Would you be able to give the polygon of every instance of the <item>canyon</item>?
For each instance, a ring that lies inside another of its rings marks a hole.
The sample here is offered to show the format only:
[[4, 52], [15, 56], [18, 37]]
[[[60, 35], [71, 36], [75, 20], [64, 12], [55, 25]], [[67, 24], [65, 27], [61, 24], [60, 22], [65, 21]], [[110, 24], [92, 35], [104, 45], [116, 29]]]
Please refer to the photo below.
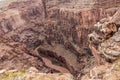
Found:
[[[30, 67], [36, 67], [40, 72], [51, 73], [61, 72], [62, 73], [70, 73], [76, 77], [80, 77], [85, 74], [84, 68], [85, 69], [89, 67], [89, 65], [95, 65], [95, 62], [93, 56], [91, 55], [91, 51], [88, 46], [89, 45], [88, 38], [88, 34], [92, 32], [94, 29], [93, 27], [95, 23], [96, 23], [101, 19], [105, 17], [111, 16], [118, 10], [120, 2], [119, 0], [111, 6], [111, 3], [105, 3], [108, 4], [103, 7], [100, 7], [104, 4], [97, 4], [105, 1], [95, 0], [42, 0], [21, 0], [19, 1], [15, 1], [10, 3], [6, 7], [2, 7], [2, 9], [0, 13], [0, 47], [1, 45], [0, 52], [0, 58], [1, 64], [0, 68], [4, 68], [8, 69], [15, 68], [21, 69], [25, 68], [26, 69]], [[112, 3], [115, 0], [111, 0]], [[14, 65], [15, 66], [10, 66], [10, 65]]]

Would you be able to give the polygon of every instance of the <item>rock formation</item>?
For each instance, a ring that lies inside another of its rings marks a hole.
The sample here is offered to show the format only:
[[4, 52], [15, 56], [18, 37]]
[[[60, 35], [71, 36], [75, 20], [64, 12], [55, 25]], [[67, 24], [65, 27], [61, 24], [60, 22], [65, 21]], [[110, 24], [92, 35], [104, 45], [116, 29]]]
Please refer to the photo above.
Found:
[[[89, 35], [90, 42], [91, 44], [90, 43], [90, 48], [94, 56], [99, 63], [104, 61], [103, 60], [104, 58], [107, 61], [112, 63], [110, 64], [103, 64], [99, 66], [95, 66], [94, 68], [90, 70], [90, 72], [84, 76], [83, 75], [82, 80], [107, 80], [111, 79], [112, 80], [116, 80], [120, 79], [119, 74], [120, 71], [118, 69], [120, 68], [119, 63], [120, 65], [119, 61], [120, 55], [120, 35], [119, 37], [120, 33], [120, 24], [119, 26], [120, 17], [117, 15], [120, 15], [119, 10], [118, 8], [118, 11], [110, 18], [109, 19], [107, 18], [102, 19], [99, 24], [97, 24], [98, 29], [96, 29], [100, 31], [99, 32], [101, 32], [101, 30], [104, 35], [102, 35], [104, 40], [103, 39], [100, 43], [99, 38], [101, 41], [100, 36], [101, 36], [100, 33], [98, 33], [98, 34], [94, 32]], [[98, 42], [97, 46], [95, 43], [97, 43]], [[107, 39], [106, 37], [107, 35]], [[101, 59], [102, 57], [103, 59]]]
[[[100, 32], [98, 34], [94, 32], [89, 35], [89, 40], [91, 44], [90, 43], [90, 48], [92, 51], [98, 62], [100, 62], [99, 58], [100, 59], [97, 55], [98, 54], [103, 54], [105, 58], [111, 60], [115, 60], [119, 58], [120, 52], [120, 48], [119, 43], [120, 45], [119, 40], [119, 34], [120, 30], [119, 32], [120, 25], [116, 23], [120, 22], [118, 21], [120, 20], [118, 15], [120, 15], [119, 11], [120, 13], [119, 9], [111, 18], [105, 18], [101, 20], [100, 20], [99, 24], [96, 25], [98, 29], [96, 30]], [[100, 35], [100, 33], [103, 33], [103, 35]], [[95, 48], [93, 48], [94, 46]], [[94, 49], [96, 48], [96, 50]]]
[[[84, 32], [85, 33], [90, 33], [88, 32], [92, 30], [87, 29], [88, 25], [94, 23], [95, 23], [97, 18], [96, 19], [94, 15], [92, 15], [93, 12], [95, 14], [96, 9], [92, 11], [91, 9], [83, 11], [76, 8], [69, 8], [56, 6], [50, 7], [51, 6], [49, 1], [45, 4], [43, 4], [42, 0], [30, 0], [32, 1], [26, 0], [28, 1], [15, 2], [9, 5], [7, 10], [3, 11], [1, 14], [1, 29], [1, 33], [0, 35], [6, 39], [9, 39], [10, 41], [22, 43], [32, 50], [37, 49], [38, 53], [40, 54], [35, 56], [40, 56], [40, 55], [49, 56], [54, 59], [61, 63], [61, 66], [63, 66], [67, 68], [71, 73], [77, 75], [83, 67], [83, 66], [82, 62], [80, 65], [80, 58], [83, 54], [82, 53], [82, 51], [85, 53], [88, 53], [84, 51], [84, 47], [86, 49], [88, 43], [87, 40], [87, 34], [85, 34], [86, 36], [84, 37]], [[89, 15], [89, 19], [86, 20], [86, 16], [87, 18]], [[37, 54], [35, 53], [33, 52], [32, 54]], [[63, 3], [61, 2], [56, 2], [59, 3]], [[44, 7], [46, 4], [46, 8]], [[85, 38], [84, 43], [83, 40]], [[72, 62], [70, 61], [72, 58]]]
[[[17, 1], [12, 3], [8, 6], [4, 8], [0, 14], [0, 39], [4, 39], [2, 41], [6, 40], [10, 43], [15, 42], [19, 43], [20, 47], [23, 43], [29, 52], [30, 51], [30, 55], [33, 56], [37, 57], [38, 64], [40, 63], [43, 64], [48, 71], [46, 72], [63, 72], [63, 70], [64, 70], [73, 74], [75, 76], [81, 76], [83, 73], [80, 71], [85, 67], [85, 63], [86, 61], [82, 58], [85, 56], [90, 54], [90, 51], [88, 47], [88, 34], [93, 31], [93, 24], [94, 24], [100, 19], [105, 16], [107, 15], [102, 13], [105, 11], [95, 6], [96, 3], [95, 0], [89, 0], [83, 1], [75, 0], [20, 0], [22, 1]], [[112, 11], [108, 12], [109, 13], [114, 13], [113, 9]], [[28, 52], [24, 52], [27, 50], [24, 50], [23, 53], [27, 54]], [[32, 63], [29, 61], [28, 61], [30, 65], [31, 67]], [[90, 1], [90, 4], [88, 4], [88, 1]], [[35, 67], [40, 65], [33, 65], [35, 66]], [[21, 47], [20, 50], [22, 50]], [[64, 69], [62, 70], [59, 69]]]

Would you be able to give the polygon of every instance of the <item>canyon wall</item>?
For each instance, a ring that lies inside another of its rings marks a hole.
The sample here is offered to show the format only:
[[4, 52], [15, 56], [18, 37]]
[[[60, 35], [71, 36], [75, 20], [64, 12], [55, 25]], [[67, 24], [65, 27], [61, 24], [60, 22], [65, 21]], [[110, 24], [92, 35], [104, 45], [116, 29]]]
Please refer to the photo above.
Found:
[[[25, 44], [28, 48], [32, 50], [34, 55], [39, 56], [45, 57], [53, 62], [55, 61], [50, 58], [57, 60], [58, 61], [60, 66], [64, 67], [69, 70], [72, 74], [76, 75], [80, 74], [82, 69], [85, 65], [82, 57], [90, 54], [90, 49], [89, 51], [88, 44], [89, 44], [87, 40], [88, 39], [87, 35], [93, 30], [93, 25], [103, 17], [105, 17], [107, 13], [105, 13], [105, 10], [100, 8], [96, 7], [94, 1], [91, 0], [91, 4], [86, 3], [87, 1], [82, 3], [78, 1], [78, 3], [72, 4], [73, 0], [63, 0], [59, 1], [55, 0], [48, 1], [50, 0], [46, 0], [46, 2], [42, 0], [25, 0], [27, 1], [15, 2], [11, 3], [7, 8], [7, 9], [0, 13], [0, 34], [1, 38], [3, 38], [7, 39], [12, 42], [17, 42]], [[113, 9], [112, 12], [107, 12], [113, 14], [116, 10], [113, 13]], [[49, 67], [51, 66], [46, 65]], [[36, 51], [36, 53], [33, 52]]]

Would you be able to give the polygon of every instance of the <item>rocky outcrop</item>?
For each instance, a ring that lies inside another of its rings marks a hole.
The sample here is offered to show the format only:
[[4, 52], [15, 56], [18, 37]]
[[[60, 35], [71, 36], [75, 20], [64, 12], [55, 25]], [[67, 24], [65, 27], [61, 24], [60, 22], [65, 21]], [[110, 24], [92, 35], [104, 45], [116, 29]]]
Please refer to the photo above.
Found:
[[[116, 23], [118, 23], [120, 19], [118, 15], [120, 15], [119, 10], [109, 19], [108, 18], [106, 19], [107, 18], [102, 19], [97, 27], [99, 27], [98, 31], [99, 31], [101, 32], [101, 30], [103, 34], [104, 33], [103, 37], [102, 35], [103, 39], [100, 43], [99, 41], [99, 44], [97, 46], [93, 43], [89, 45], [92, 45], [91, 51], [92, 50], [94, 57], [95, 55], [96, 61], [97, 59], [101, 60], [100, 62], [102, 62], [104, 65], [97, 66], [90, 70], [87, 75], [83, 76], [82, 80], [107, 80], [111, 79], [112, 80], [116, 80], [120, 78], [119, 75], [120, 77], [119, 72], [120, 72], [119, 70], [120, 66], [117, 65], [119, 65], [120, 49], [120, 35], [119, 37], [120, 33], [120, 25], [118, 24]], [[88, 35], [91, 36], [90, 38], [94, 39], [90, 41], [97, 42], [93, 40], [101, 39], [100, 38], [101, 35], [100, 34], [100, 33], [97, 33], [97, 34], [99, 37], [99, 38], [92, 33], [93, 34]], [[108, 64], [104, 63], [106, 62], [103, 63], [103, 59], [106, 59], [106, 61], [111, 62], [111, 64], [106, 63]], [[101, 54], [101, 56], [99, 55], [97, 54]], [[108, 38], [105, 37], [108, 36]], [[115, 22], [113, 23], [110, 22]], [[101, 57], [103, 58], [102, 60]], [[111, 28], [112, 26], [112, 30]], [[88, 75], [89, 73], [89, 77]]]
[[117, 61], [112, 64], [111, 64], [108, 66], [103, 65], [97, 66], [96, 66], [90, 70], [91, 71], [87, 73], [89, 74], [87, 74], [84, 76], [83, 76], [81, 80], [119, 80], [120, 78], [120, 73], [119, 75], [120, 71], [120, 66], [119, 65], [120, 63], [119, 62], [120, 60], [117, 60]]
[[[109, 61], [114, 60], [115, 60], [119, 58], [120, 53], [119, 44], [120, 44], [119, 41], [120, 41], [119, 37], [120, 29], [119, 31], [120, 25], [118, 23], [120, 19], [119, 19], [118, 15], [120, 15], [119, 11], [120, 13], [119, 9], [112, 17], [102, 19], [101, 21], [96, 24], [96, 28], [99, 28], [95, 30], [94, 31], [94, 32], [89, 35], [89, 39], [90, 43], [91, 46], [95, 47], [96, 50], [93, 49], [95, 48], [91, 48], [92, 52], [97, 55], [98, 54], [100, 54], [104, 56], [105, 59], [106, 57], [106, 60], [111, 60]], [[95, 55], [96, 59], [98, 59], [97, 56], [96, 57]], [[95, 32], [98, 31], [97, 33]], [[101, 36], [100, 34], [101, 32]]]

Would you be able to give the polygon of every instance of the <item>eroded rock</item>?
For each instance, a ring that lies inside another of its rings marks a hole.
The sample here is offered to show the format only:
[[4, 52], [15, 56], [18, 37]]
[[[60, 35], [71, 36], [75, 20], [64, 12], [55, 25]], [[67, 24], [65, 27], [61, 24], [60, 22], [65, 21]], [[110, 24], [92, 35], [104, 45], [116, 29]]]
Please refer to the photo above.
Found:
[[[85, 64], [84, 60], [82, 61], [84, 55], [90, 53], [89, 49], [88, 48], [88, 38], [87, 36], [93, 29], [90, 27], [99, 20], [102, 15], [103, 14], [99, 14], [100, 10], [96, 8], [94, 8], [94, 5], [90, 5], [87, 9], [87, 4], [81, 5], [80, 6], [81, 1], [76, 4], [72, 3], [76, 1], [70, 0], [59, 0], [61, 1], [55, 0], [46, 0], [46, 4], [43, 4], [42, 0], [21, 0], [23, 1], [11, 3], [4, 12], [0, 14], [0, 35], [2, 40], [2, 36], [3, 37], [9, 41], [21, 43], [19, 44], [25, 44], [27, 48], [31, 51], [31, 55], [38, 58], [39, 59], [43, 59], [45, 60], [40, 60], [41, 63], [43, 61], [45, 68], [43, 66], [43, 70], [45, 69], [45, 72], [57, 72], [57, 71], [54, 70], [60, 67], [68, 70], [73, 74], [76, 76], [81, 76], [81, 71]], [[34, 65], [31, 60], [29, 66], [35, 65], [34, 66], [40, 66], [39, 64], [39, 60], [37, 60]], [[8, 55], [4, 57], [1, 55], [3, 60], [11, 59], [9, 53], [6, 54]], [[21, 52], [21, 46], [20, 49], [20, 57], [24, 55], [26, 56], [28, 52]], [[47, 63], [46, 59], [48, 60], [52, 66], [52, 67], [45, 63], [46, 61]], [[53, 71], [52, 70], [48, 70], [46, 71], [46, 67], [53, 68]], [[38, 52], [37, 55], [34, 53], [34, 49], [35, 51], [37, 47]], [[27, 63], [25, 62], [29, 62], [29, 60], [24, 62], [24, 59], [20, 58], [22, 59], [24, 64]], [[48, 58], [49, 57], [53, 57], [51, 58], [55, 60], [53, 61]], [[37, 59], [35, 57], [35, 59], [30, 59], [34, 61]], [[84, 9], [85, 10], [81, 9], [78, 8], [83, 7]], [[54, 65], [54, 61], [59, 61], [57, 62]], [[13, 53], [16, 55], [17, 51]], [[93, 2], [95, 2], [91, 0], [91, 4]], [[16, 59], [16, 57], [14, 61], [18, 61]], [[58, 72], [60, 72], [61, 72], [59, 68]], [[88, 3], [86, 2], [82, 1], [84, 2], [82, 3]], [[15, 51], [18, 48], [16, 47]], [[70, 6], [66, 6], [66, 4], [68, 5]], [[44, 57], [46, 56], [48, 57], [46, 58]], [[5, 63], [9, 63], [9, 61]], [[13, 57], [15, 56], [10, 55]]]

